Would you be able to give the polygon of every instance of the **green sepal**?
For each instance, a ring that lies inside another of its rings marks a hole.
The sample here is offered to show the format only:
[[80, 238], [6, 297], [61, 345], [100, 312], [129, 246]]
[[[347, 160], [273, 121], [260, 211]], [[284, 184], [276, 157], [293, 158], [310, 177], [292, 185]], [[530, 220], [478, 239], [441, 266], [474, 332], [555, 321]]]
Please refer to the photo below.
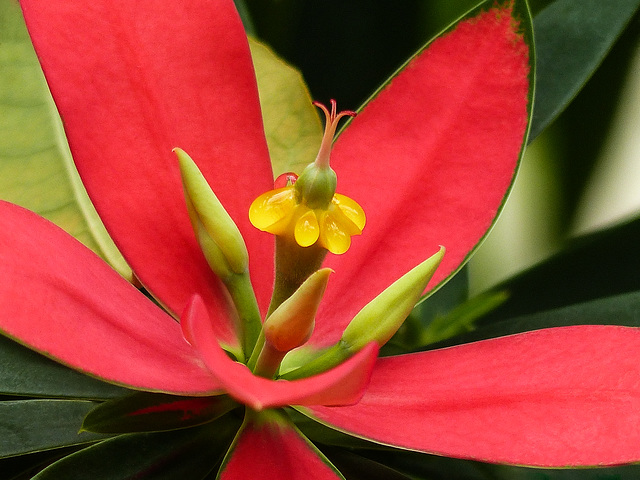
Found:
[[2, 418], [0, 441], [0, 458], [20, 455], [63, 447], [99, 441], [105, 439], [105, 435], [87, 432], [79, 433], [80, 426], [85, 415], [95, 406], [95, 402], [74, 400], [40, 399], [5, 401], [0, 402], [0, 418]]
[[140, 432], [166, 431], [196, 426], [213, 421], [239, 405], [226, 395], [206, 397], [183, 397], [157, 393], [137, 392], [131, 395], [102, 403], [91, 410], [84, 419], [81, 427], [83, 431], [114, 434]]

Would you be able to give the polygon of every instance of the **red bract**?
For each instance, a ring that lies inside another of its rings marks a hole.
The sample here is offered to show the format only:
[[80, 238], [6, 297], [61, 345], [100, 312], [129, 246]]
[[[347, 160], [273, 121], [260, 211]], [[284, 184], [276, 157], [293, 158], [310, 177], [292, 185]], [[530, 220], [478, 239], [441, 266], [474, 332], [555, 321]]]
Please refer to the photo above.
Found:
[[[183, 316], [183, 327], [66, 234], [39, 217], [10, 204], [0, 203], [1, 330], [24, 344], [70, 366], [106, 380], [137, 389], [187, 395], [228, 394], [248, 406], [246, 420], [224, 463], [223, 478], [310, 478], [337, 478], [338, 474], [281, 413], [258, 410], [291, 405], [326, 424], [380, 443], [464, 458], [547, 466], [623, 463], [640, 460], [640, 368], [635, 360], [640, 349], [640, 333], [632, 328], [597, 326], [549, 329], [440, 350], [375, 360], [377, 345], [371, 344], [333, 370], [296, 381], [260, 379], [224, 354], [219, 344], [238, 345], [221, 282], [210, 270], [194, 236], [185, 206], [178, 167], [171, 148], [181, 146], [196, 160], [210, 184], [239, 227], [249, 249], [251, 276], [261, 310], [265, 312], [273, 282], [273, 246], [269, 236], [250, 227], [247, 216], [250, 202], [273, 185], [254, 78], [245, 35], [231, 1], [167, 2], [163, 0], [79, 2], [22, 0], [26, 20], [65, 126], [74, 158], [89, 193], [112, 236], [141, 281], [173, 316]], [[314, 345], [334, 344], [352, 317], [385, 287], [445, 244], [448, 252], [432, 284], [440, 282], [459, 267], [492, 224], [512, 180], [526, 134], [529, 91], [528, 51], [512, 1], [481, 10], [425, 49], [370, 102], [336, 142], [331, 162], [339, 177], [339, 191], [357, 200], [367, 213], [368, 226], [346, 254], [327, 259], [334, 271], [316, 319]]]

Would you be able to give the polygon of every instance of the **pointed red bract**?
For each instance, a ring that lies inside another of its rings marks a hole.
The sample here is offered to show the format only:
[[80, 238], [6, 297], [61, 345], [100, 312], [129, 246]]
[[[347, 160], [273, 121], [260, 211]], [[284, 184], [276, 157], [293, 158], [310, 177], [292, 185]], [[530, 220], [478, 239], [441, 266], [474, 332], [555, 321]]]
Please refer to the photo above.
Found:
[[391, 445], [454, 457], [539, 466], [608, 465], [635, 462], [640, 458], [640, 365], [637, 358], [640, 347], [640, 329], [612, 326], [574, 326], [541, 330], [428, 352], [379, 359], [365, 395], [358, 404], [341, 408], [311, 407], [310, 412], [320, 420], [345, 431]]
[[349, 359], [333, 369], [311, 377], [293, 381], [279, 380], [272, 380], [254, 375], [245, 365], [234, 361], [224, 352], [215, 339], [212, 328], [202, 301], [196, 295], [181, 320], [185, 336], [199, 351], [205, 363], [229, 395], [256, 410], [291, 405], [346, 405], [355, 403], [361, 398], [367, 386], [378, 352], [378, 346], [374, 341]]
[[291, 426], [284, 422], [269, 421], [262, 423], [252, 422], [245, 425], [230, 452], [230, 456], [223, 465], [220, 480], [242, 480], [253, 479], [276, 480], [337, 480], [342, 478], [320, 455], [318, 451]]
[[[194, 237], [186, 209], [174, 147], [181, 147], [192, 156], [229, 213], [235, 219], [249, 247], [254, 285], [263, 308], [268, 302], [272, 281], [272, 249], [249, 223], [247, 213], [250, 202], [272, 186], [272, 174], [264, 136], [255, 80], [245, 33], [231, 0], [198, 0], [186, 2], [168, 2], [164, 0], [70, 2], [66, 0], [26, 0], [21, 2], [30, 33], [64, 124], [74, 159], [87, 189], [107, 229], [142, 283], [169, 309], [179, 315], [193, 292], [200, 293], [213, 314], [215, 299], [223, 297], [217, 278], [211, 272]], [[229, 344], [235, 340], [232, 326], [223, 315], [211, 315], [216, 323], [216, 335]]]
[[183, 338], [178, 324], [85, 247], [53, 224], [29, 211], [5, 202], [0, 202], [1, 221], [0, 238], [0, 331], [30, 347], [76, 369], [112, 382], [144, 390], [163, 391], [173, 393], [202, 394], [218, 390], [218, 383], [202, 363], [197, 353]]
[[338, 174], [338, 191], [359, 202], [368, 217], [362, 237], [355, 237], [349, 251], [341, 256], [330, 256], [326, 263], [336, 271], [319, 312], [317, 325], [312, 342], [325, 345], [335, 342], [350, 319], [370, 300], [395, 280], [428, 257], [442, 244], [448, 251], [429, 286], [434, 286], [459, 267], [492, 224], [512, 181], [524, 140], [528, 118], [528, 50], [509, 6], [493, 8], [475, 18], [461, 22], [453, 31], [437, 39], [417, 57], [370, 102], [337, 139], [332, 156], [332, 166]]

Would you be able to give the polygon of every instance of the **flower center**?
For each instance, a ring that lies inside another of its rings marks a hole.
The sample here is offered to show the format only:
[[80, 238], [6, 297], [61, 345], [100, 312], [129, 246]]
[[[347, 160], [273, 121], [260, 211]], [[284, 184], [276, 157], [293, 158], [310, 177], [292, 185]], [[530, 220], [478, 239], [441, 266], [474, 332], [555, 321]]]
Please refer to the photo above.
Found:
[[280, 236], [293, 238], [300, 247], [309, 247], [316, 244], [336, 255], [345, 253], [351, 245], [351, 236], [361, 234], [366, 220], [365, 213], [358, 203], [348, 197], [336, 193], [337, 177], [330, 165], [331, 146], [340, 119], [346, 116], [354, 117], [357, 113], [350, 111], [337, 112], [335, 100], [331, 100], [331, 111], [317, 101], [313, 103], [325, 113], [326, 123], [324, 134], [316, 160], [305, 168], [301, 175], [294, 182], [290, 174], [286, 174], [290, 180], [287, 185], [260, 195], [252, 204], [249, 211], [250, 222], [258, 229]]

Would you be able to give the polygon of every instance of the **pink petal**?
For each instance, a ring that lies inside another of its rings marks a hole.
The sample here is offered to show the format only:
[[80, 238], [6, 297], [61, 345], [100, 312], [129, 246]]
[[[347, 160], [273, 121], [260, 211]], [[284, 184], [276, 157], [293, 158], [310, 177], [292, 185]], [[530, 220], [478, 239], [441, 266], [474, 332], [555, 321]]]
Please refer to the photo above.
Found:
[[283, 421], [273, 421], [265, 422], [259, 421], [246, 424], [239, 434], [228, 458], [222, 468], [221, 480], [271, 479], [276, 480], [336, 480], [342, 478], [316, 449], [291, 426]]
[[640, 461], [640, 329], [616, 326], [574, 326], [541, 330], [433, 351], [378, 360], [367, 392], [358, 404], [341, 408], [311, 407], [311, 414], [320, 420], [343, 430], [383, 443], [441, 455], [495, 462], [543, 466], [612, 465]]
[[61, 363], [108, 381], [140, 389], [173, 393], [202, 394], [218, 390], [218, 384], [199, 359], [198, 353], [184, 341], [178, 324], [85, 247], [56, 226], [29, 211], [5, 202], [0, 202], [0, 323], [1, 332]]
[[255, 410], [290, 405], [346, 405], [355, 403], [360, 399], [366, 388], [378, 353], [378, 346], [374, 341], [355, 355], [340, 365], [326, 372], [310, 377], [294, 381], [280, 380], [272, 380], [254, 375], [246, 366], [229, 358], [212, 335], [213, 331], [201, 299], [195, 297], [181, 321], [187, 339], [200, 351], [204, 362], [229, 395]]
[[[250, 201], [274, 185], [263, 130], [255, 80], [245, 33], [231, 0], [172, 2], [161, 0], [99, 0], [87, 2], [26, 0], [21, 2], [29, 30], [63, 120], [75, 161], [89, 193], [103, 221], [140, 280], [174, 313], [180, 314], [194, 291], [201, 295], [214, 313], [212, 305], [221, 295], [220, 285], [203, 258], [189, 222], [178, 167], [172, 148], [181, 146], [196, 161], [214, 190], [237, 223], [249, 246], [257, 294], [263, 306], [268, 302], [272, 280], [272, 248], [247, 221]], [[234, 341], [232, 326], [220, 315], [213, 315], [217, 335], [226, 342]]]
[[521, 34], [516, 31], [508, 2], [501, 2], [508, 6], [494, 8], [476, 18], [460, 23], [455, 30], [435, 41], [367, 105], [337, 140], [331, 163], [338, 175], [338, 191], [359, 202], [367, 214], [367, 224], [361, 237], [354, 237], [350, 250], [342, 256], [330, 256], [326, 265], [336, 270], [325, 296], [313, 341], [317, 344], [329, 344], [336, 341], [347, 323], [367, 302], [402, 275], [437, 251], [440, 244], [447, 248], [447, 254], [430, 284], [430, 289], [456, 270], [491, 226], [509, 187], [520, 155], [528, 120], [528, 49]]

